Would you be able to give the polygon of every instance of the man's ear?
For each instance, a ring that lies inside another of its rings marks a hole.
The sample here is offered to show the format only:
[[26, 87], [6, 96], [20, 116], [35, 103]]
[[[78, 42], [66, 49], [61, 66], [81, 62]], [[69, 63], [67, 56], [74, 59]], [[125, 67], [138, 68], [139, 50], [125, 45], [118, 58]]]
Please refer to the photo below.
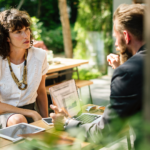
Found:
[[126, 30], [124, 30], [123, 33], [125, 38], [126, 44], [130, 44], [129, 43], [131, 39], [131, 37], [128, 31]]

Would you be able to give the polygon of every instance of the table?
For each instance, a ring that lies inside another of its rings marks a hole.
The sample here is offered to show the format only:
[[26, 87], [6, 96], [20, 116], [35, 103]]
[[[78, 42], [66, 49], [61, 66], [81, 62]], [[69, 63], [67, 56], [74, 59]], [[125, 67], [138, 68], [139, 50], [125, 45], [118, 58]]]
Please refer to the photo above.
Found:
[[[66, 58], [61, 58], [57, 57], [59, 58], [54, 58], [53, 61], [60, 61], [60, 64], [52, 64], [50, 65], [48, 70], [47, 75], [50, 75], [52, 73], [64, 70], [70, 69], [76, 67], [76, 68], [75, 72], [76, 70], [78, 77], [79, 80], [79, 76], [78, 69], [77, 67], [84, 64], [88, 64], [90, 62], [87, 60], [74, 59]], [[59, 73], [59, 75], [67, 74], [68, 73], [72, 73], [72, 71], [68, 71], [64, 73]]]
[[[31, 124], [39, 127], [45, 128], [45, 132], [49, 134], [54, 133], [54, 132], [60, 135], [62, 136], [60, 137], [64, 137], [63, 138], [61, 142], [62, 145], [62, 142], [66, 140], [74, 142], [77, 139], [70, 137], [68, 137], [68, 133], [63, 131], [57, 131], [57, 132], [55, 131], [53, 126], [49, 126], [46, 124], [41, 120], [37, 121]], [[85, 142], [82, 142], [81, 145], [82, 150], [91, 149], [96, 150], [101, 148], [105, 146], [103, 145], [97, 145]], [[16, 145], [12, 142], [8, 140], [1, 138], [0, 139], [0, 150], [6, 150], [12, 146]], [[128, 126], [124, 128], [118, 135], [119, 139], [120, 138], [126, 135], [127, 137], [128, 148], [129, 150], [131, 149], [131, 145], [129, 133], [129, 128]], [[82, 110], [84, 112], [88, 112], [85, 110], [87, 106], [91, 106], [94, 104], [88, 104], [84, 106], [83, 105]], [[94, 112], [94, 111], [90, 113], [101, 115], [103, 114], [103, 112], [97, 109], [99, 111]], [[36, 138], [40, 139], [42, 137], [38, 136], [40, 137], [37, 136]], [[25, 140], [18, 142], [19, 143], [23, 142]], [[96, 107], [98, 108], [97, 104]]]
[[50, 65], [47, 73], [52, 73], [58, 71], [69, 69], [79, 66], [84, 64], [88, 64], [89, 61], [87, 60], [74, 59], [66, 58], [62, 58], [56, 57], [58, 58], [54, 58], [53, 61], [58, 61], [56, 60], [60, 61], [60, 64], [52, 64]]
[[[86, 64], [90, 63], [89, 62], [88, 60], [75, 59], [67, 58], [62, 58], [58, 57], [53, 59], [53, 62], [58, 61], [60, 61], [60, 64], [56, 64], [54, 63], [50, 65], [48, 71], [46, 75], [46, 79], [53, 79], [58, 78], [58, 76], [66, 75], [70, 73], [76, 72], [77, 73], [78, 81], [75, 81], [79, 83], [78, 85], [79, 85], [83, 85], [79, 87], [81, 88], [82, 87], [84, 86], [88, 86], [89, 90], [90, 100], [92, 101], [89, 103], [93, 103], [92, 98], [91, 92], [90, 85], [94, 83], [92, 81], [84, 80], [80, 80], [78, 68], [78, 66]], [[48, 85], [46, 91], [50, 91], [49, 90], [51, 84], [49, 84], [49, 87]], [[75, 68], [76, 66], [76, 69], [74, 70], [68, 70], [66, 69], [70, 69]], [[63, 70], [67, 70], [68, 71], [62, 72], [58, 72]], [[53, 81], [53, 86], [56, 83], [54, 79]], [[81, 94], [81, 89], [80, 91], [80, 96]], [[49, 94], [49, 92], [46, 93]], [[69, 78], [70, 80], [70, 77]], [[78, 86], [77, 87], [79, 88]]]
[[[24, 141], [22, 141], [15, 143], [12, 142], [8, 140], [1, 138], [0, 139], [0, 150], [6, 150], [10, 147], [15, 145], [16, 144], [23, 142]], [[49, 126], [46, 124], [41, 120], [37, 121], [33, 123], [30, 124], [40, 127], [45, 128], [45, 132], [48, 133], [54, 133], [54, 128], [53, 126]], [[57, 131], [58, 134], [61, 134], [62, 138], [63, 136], [65, 140], [67, 139], [73, 141], [77, 140], [76, 139], [71, 137], [68, 137], [68, 133], [63, 131], [59, 132], [61, 131]], [[90, 143], [84, 142], [82, 142], [81, 145], [82, 148], [85, 149], [88, 147], [90, 147], [93, 146], [91, 147], [97, 146]], [[93, 104], [87, 104], [87, 105], [82, 107], [83, 112], [88, 112], [84, 109], [88, 106], [90, 106]], [[93, 112], [93, 114], [97, 114], [101, 115], [104, 113], [100, 111], [96, 111], [98, 112]], [[38, 136], [37, 137], [38, 139]]]

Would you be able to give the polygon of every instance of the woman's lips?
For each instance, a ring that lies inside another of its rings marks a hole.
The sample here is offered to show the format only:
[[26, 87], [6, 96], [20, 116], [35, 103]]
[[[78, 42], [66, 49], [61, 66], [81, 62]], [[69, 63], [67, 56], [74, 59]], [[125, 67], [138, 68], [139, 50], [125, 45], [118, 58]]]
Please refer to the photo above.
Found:
[[26, 44], [27, 44], [30, 42], [28, 41], [23, 42]]

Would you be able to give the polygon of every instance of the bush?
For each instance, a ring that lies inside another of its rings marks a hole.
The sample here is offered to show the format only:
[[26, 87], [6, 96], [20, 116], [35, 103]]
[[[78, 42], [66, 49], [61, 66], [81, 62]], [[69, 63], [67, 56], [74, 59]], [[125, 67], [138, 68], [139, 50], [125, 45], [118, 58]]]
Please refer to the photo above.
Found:
[[61, 27], [58, 28], [54, 30], [51, 30], [47, 31], [46, 28], [43, 27], [42, 30], [42, 35], [41, 33], [42, 39], [47, 47], [49, 48], [47, 49], [51, 49], [55, 52], [53, 53], [59, 53], [64, 51], [63, 44], [63, 38], [62, 31]]
[[33, 32], [33, 36], [35, 40], [41, 41], [42, 40], [41, 36], [43, 23], [38, 21], [40, 20], [38, 19], [34, 16], [35, 17], [31, 17], [32, 23], [31, 28]]
[[[82, 80], [88, 80], [97, 78], [102, 76], [102, 74], [101, 73], [96, 70], [98, 69], [89, 69], [91, 70], [85, 69], [79, 69], [79, 78]], [[77, 73], [75, 72], [74, 71], [72, 78], [74, 79], [78, 79]]]
[[[60, 26], [57, 28], [53, 30], [48, 30], [43, 26], [43, 22], [39, 22], [39, 21], [40, 20], [35, 17], [30, 18], [32, 19], [32, 24], [31, 28], [33, 32], [33, 35], [35, 40], [43, 41], [45, 45], [46, 45], [49, 50], [51, 49], [55, 52], [53, 53], [60, 53], [64, 52], [63, 35], [62, 30], [62, 26]], [[73, 29], [74, 27], [72, 24], [71, 26], [71, 33], [73, 48], [76, 46], [76, 33]]]
[[[88, 49], [91, 49], [90, 46], [88, 48], [86, 42], [88, 35], [89, 32], [100, 32], [98, 33], [102, 34], [102, 39], [104, 42], [104, 46], [105, 58], [111, 51], [112, 53], [112, 45], [113, 41], [112, 36], [112, 11], [113, 1], [111, 0], [99, 0], [95, 1], [91, 0], [79, 0], [78, 14], [76, 23], [75, 24], [75, 28], [74, 28], [77, 33], [77, 42], [76, 46], [73, 50], [74, 54], [74, 58], [83, 59], [89, 59], [90, 55], [87, 53]], [[104, 68], [106, 68], [102, 71], [106, 73], [106, 71], [107, 65], [105, 65]], [[99, 59], [98, 54], [97, 54], [95, 58], [98, 60]]]
[[[43, 27], [42, 30], [42, 35], [41, 33], [42, 39], [47, 47], [49, 48], [47, 49], [51, 49], [55, 52], [53, 53], [59, 53], [64, 52], [64, 46], [63, 39], [62, 26], [59, 27], [54, 30], [47, 30], [47, 29]], [[71, 34], [73, 47], [75, 47], [76, 43], [76, 34], [73, 29], [73, 26], [71, 26]]]

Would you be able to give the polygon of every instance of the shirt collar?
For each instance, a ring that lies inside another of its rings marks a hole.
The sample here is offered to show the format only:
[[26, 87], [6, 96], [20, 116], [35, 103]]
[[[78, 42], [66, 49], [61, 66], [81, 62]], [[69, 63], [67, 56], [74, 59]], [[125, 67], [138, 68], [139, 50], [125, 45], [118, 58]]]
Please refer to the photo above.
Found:
[[146, 50], [146, 44], [144, 44], [137, 52], [137, 53], [141, 51]]

